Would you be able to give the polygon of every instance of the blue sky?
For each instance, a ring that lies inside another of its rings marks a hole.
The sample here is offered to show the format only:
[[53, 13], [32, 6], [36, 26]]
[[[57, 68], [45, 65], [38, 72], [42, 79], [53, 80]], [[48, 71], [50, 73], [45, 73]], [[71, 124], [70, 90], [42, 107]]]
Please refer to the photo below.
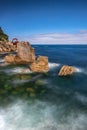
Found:
[[33, 43], [38, 44], [58, 44], [56, 43], [61, 44], [87, 44], [87, 0], [0, 0], [0, 25], [9, 36], [10, 39], [16, 37], [21, 40], [29, 40], [33, 45]]

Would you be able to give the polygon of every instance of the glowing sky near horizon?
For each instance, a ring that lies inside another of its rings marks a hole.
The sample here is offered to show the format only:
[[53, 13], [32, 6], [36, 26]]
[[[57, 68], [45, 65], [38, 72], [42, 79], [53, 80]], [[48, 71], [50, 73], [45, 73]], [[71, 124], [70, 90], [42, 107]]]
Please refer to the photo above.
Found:
[[16, 37], [21, 40], [29, 40], [33, 45], [33, 43], [38, 44], [81, 44], [87, 44], [87, 0], [0, 0], [0, 25], [3, 29], [9, 36], [10, 40], [11, 39], [14, 37]]

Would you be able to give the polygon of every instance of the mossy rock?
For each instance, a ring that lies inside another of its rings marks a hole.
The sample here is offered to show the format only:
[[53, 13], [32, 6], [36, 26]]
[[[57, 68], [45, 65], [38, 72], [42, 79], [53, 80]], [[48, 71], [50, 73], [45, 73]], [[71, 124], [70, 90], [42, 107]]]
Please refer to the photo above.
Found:
[[21, 78], [22, 80], [26, 80], [31, 78], [31, 76], [29, 75], [22, 75]]
[[22, 100], [23, 99], [27, 99], [28, 98], [28, 94], [26, 93], [25, 93], [21, 95]]
[[35, 84], [36, 85], [42, 85], [42, 79], [41, 81], [40, 79], [36, 81]]
[[11, 90], [12, 88], [10, 85], [6, 84], [5, 83], [4, 88], [7, 90]]
[[0, 95], [0, 101], [3, 100], [3, 96]]
[[37, 95], [34, 93], [30, 93], [30, 97], [35, 97]]
[[43, 94], [47, 91], [46, 90], [42, 90], [40, 94], [42, 95]]
[[14, 80], [18, 79], [25, 80], [29, 79], [33, 76], [29, 75], [25, 75], [17, 74], [18, 75], [14, 75], [13, 78]]
[[34, 93], [36, 91], [31, 87], [27, 88], [26, 87], [26, 91], [32, 93]]
[[16, 87], [15, 90], [19, 92], [17, 93], [21, 93], [25, 91], [25, 88], [23, 87]]
[[18, 91], [15, 91], [15, 90], [10, 93], [13, 95], [17, 95], [18, 93]]
[[1, 94], [4, 95], [2, 94], [7, 94], [7, 90], [3, 89], [5, 90], [0, 90], [0, 94]]

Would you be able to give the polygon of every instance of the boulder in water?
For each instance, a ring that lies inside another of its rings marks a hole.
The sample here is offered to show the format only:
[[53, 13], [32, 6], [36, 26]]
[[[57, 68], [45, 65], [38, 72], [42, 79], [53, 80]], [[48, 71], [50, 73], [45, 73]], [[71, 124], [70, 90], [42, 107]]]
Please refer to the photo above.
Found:
[[75, 71], [76, 73], [76, 69], [74, 67], [66, 65], [62, 66], [62, 67], [59, 72], [58, 74], [59, 76], [63, 76], [72, 75]]
[[34, 61], [30, 66], [30, 70], [34, 72], [48, 72], [49, 69], [48, 64], [48, 57], [44, 56], [38, 56], [36, 60], [35, 59], [35, 63]]

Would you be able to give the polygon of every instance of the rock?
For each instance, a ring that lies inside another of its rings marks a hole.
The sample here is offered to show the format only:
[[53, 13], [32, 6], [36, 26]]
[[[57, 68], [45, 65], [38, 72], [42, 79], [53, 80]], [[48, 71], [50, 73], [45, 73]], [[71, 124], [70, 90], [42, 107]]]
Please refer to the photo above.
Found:
[[44, 56], [38, 56], [38, 58], [34, 61], [36, 62], [33, 62], [30, 66], [30, 70], [34, 72], [48, 72], [49, 69], [48, 64], [48, 57]]
[[30, 42], [19, 42], [17, 45], [17, 53], [18, 54], [14, 55], [11, 54], [7, 56], [6, 55], [4, 59], [6, 63], [15, 64], [30, 64], [30, 70], [34, 72], [48, 72], [49, 69], [48, 64], [48, 57], [44, 56], [38, 56], [35, 60], [35, 55], [34, 48], [31, 47], [29, 43]]
[[76, 70], [74, 67], [66, 65], [62, 66], [62, 67], [59, 72], [58, 74], [59, 76], [63, 76], [72, 75]]
[[15, 62], [14, 58], [15, 60], [15, 55], [10, 54], [10, 55], [5, 56], [4, 61], [5, 59], [5, 63], [9, 63], [14, 64]]
[[25, 59], [21, 59], [18, 55], [16, 55], [14, 61], [15, 59], [15, 64], [28, 64], [28, 63]]
[[0, 52], [10, 52], [18, 50], [17, 49], [17, 47], [13, 45], [9, 44], [9, 42], [6, 42], [6, 43], [2, 41], [0, 43]]
[[6, 56], [5, 55], [4, 61], [5, 59], [5, 63], [16, 64], [28, 64], [16, 55], [11, 54]]
[[17, 53], [18, 57], [21, 57], [19, 58], [26, 62], [29, 63], [31, 63], [35, 61], [35, 55], [34, 48], [31, 47], [29, 42], [19, 42], [17, 45], [18, 55]]
[[[32, 48], [28, 42], [19, 42], [17, 46], [18, 50], [17, 51], [17, 55], [9, 55], [5, 57], [5, 62], [13, 64], [15, 63], [16, 64], [26, 64], [31, 63], [35, 61], [35, 57], [34, 48]], [[10, 48], [11, 51], [13, 48]], [[10, 44], [9, 46], [11, 46]], [[11, 61], [10, 59], [11, 57]]]

